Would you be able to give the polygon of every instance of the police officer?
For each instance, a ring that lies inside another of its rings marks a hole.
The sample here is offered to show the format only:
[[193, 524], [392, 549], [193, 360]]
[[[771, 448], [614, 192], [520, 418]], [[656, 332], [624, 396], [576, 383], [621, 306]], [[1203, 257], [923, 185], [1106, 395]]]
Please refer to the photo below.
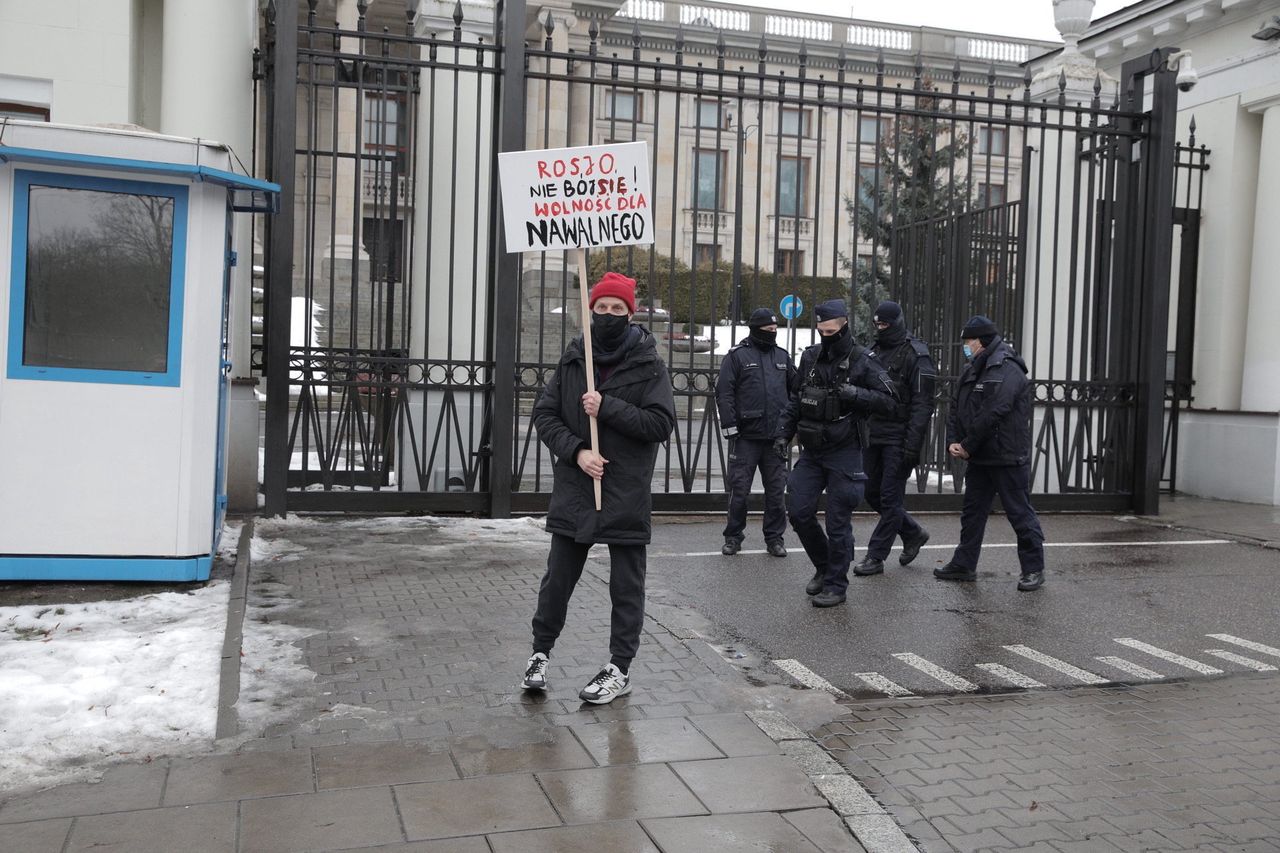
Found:
[[929, 538], [928, 532], [906, 512], [903, 503], [907, 478], [920, 463], [920, 454], [935, 406], [936, 369], [926, 343], [908, 332], [900, 305], [892, 301], [882, 301], [872, 317], [878, 333], [871, 353], [888, 372], [898, 392], [898, 408], [892, 415], [872, 415], [869, 419], [870, 446], [864, 448], [863, 458], [867, 479], [865, 500], [881, 516], [867, 544], [866, 557], [853, 568], [856, 576], [868, 576], [882, 573], [886, 559], [896, 538], [901, 535], [903, 546], [898, 562], [904, 566], [913, 561]]
[[[774, 444], [776, 452], [785, 459], [791, 437], [798, 437], [802, 452], [786, 484], [789, 519], [816, 571], [806, 588], [815, 607], [828, 607], [844, 603], [854, 543], [850, 515], [862, 497], [865, 476], [862, 465], [862, 419], [873, 413], [891, 414], [897, 406], [894, 386], [887, 373], [864, 348], [853, 342], [845, 302], [837, 298], [821, 304], [814, 310], [822, 342], [806, 348], [801, 357], [797, 388], [781, 418]], [[816, 519], [818, 498], [826, 490], [825, 534]]]
[[1030, 502], [1031, 390], [1025, 363], [1001, 337], [994, 322], [980, 314], [967, 321], [961, 334], [965, 356], [969, 361], [953, 390], [947, 428], [948, 454], [967, 462], [959, 544], [948, 564], [933, 571], [939, 580], [973, 581], [993, 496], [998, 493], [1016, 537], [1021, 576], [1016, 588], [1023, 591], [1037, 590], [1043, 584], [1044, 556], [1042, 529]]
[[748, 319], [749, 335], [731, 349], [722, 361], [716, 385], [716, 397], [722, 435], [729, 443], [729, 507], [722, 554], [732, 556], [741, 549], [746, 521], [748, 498], [757, 467], [761, 472], [765, 493], [763, 533], [768, 553], [776, 558], [787, 556], [783, 541], [786, 525], [784, 498], [786, 482], [785, 461], [772, 451], [771, 445], [782, 410], [787, 406], [797, 370], [785, 350], [776, 345], [777, 319], [768, 308], [757, 308]]

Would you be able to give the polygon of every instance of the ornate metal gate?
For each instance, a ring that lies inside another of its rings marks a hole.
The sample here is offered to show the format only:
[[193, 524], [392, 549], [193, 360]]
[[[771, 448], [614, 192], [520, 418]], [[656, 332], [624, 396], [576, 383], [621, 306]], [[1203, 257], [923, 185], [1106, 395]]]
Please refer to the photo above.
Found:
[[[1125, 68], [1118, 101], [1068, 99], [1065, 77], [1046, 97], [1009, 64], [927, 69], [890, 28], [832, 35], [833, 21], [801, 22], [806, 39], [760, 36], [733, 16], [675, 14], [676, 4], [627, 4], [622, 15], [591, 22], [585, 44], [573, 47], [548, 13], [541, 43], [527, 43], [524, 0], [498, 3], [491, 26], [473, 27], [458, 4], [450, 20], [421, 19], [413, 2], [391, 28], [384, 6], [360, 1], [354, 21], [320, 22], [317, 2], [276, 1], [266, 17], [270, 177], [283, 185], [281, 213], [268, 226], [265, 368], [268, 381], [264, 486], [268, 510], [458, 511], [502, 515], [545, 508], [552, 461], [538, 442], [527, 413], [575, 328], [576, 275], [564, 256], [506, 254], [500, 236], [495, 160], [497, 151], [633, 140], [649, 141], [659, 241], [651, 250], [592, 251], [591, 270], [618, 269], [641, 281], [642, 318], [658, 336], [675, 385], [680, 423], [660, 458], [653, 488], [657, 510], [722, 509], [725, 458], [712, 397], [719, 356], [743, 334], [742, 317], [793, 292], [806, 302], [842, 294], [855, 306], [855, 330], [868, 331], [870, 307], [887, 296], [904, 303], [910, 325], [932, 342], [945, 375], [959, 372], [958, 330], [969, 313], [988, 312], [1029, 360], [1035, 381], [1036, 499], [1041, 507], [1151, 511], [1159, 489], [1169, 287], [1176, 93], [1161, 50]], [[957, 506], [960, 475], [942, 451], [945, 397], [912, 503], [935, 508]], [[791, 341], [803, 345], [813, 325], [806, 310]]]

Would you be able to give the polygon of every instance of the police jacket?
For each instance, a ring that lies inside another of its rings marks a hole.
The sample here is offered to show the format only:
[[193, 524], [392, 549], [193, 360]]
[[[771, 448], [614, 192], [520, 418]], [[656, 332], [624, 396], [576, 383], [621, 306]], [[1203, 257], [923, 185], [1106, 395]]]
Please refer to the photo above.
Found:
[[782, 412], [788, 404], [797, 373], [794, 364], [785, 350], [775, 345], [763, 346], [747, 338], [733, 347], [721, 362], [715, 393], [721, 428], [731, 435], [746, 439], [769, 440], [773, 438]]
[[880, 335], [870, 352], [886, 369], [898, 392], [899, 404], [891, 415], [873, 414], [868, 420], [871, 445], [900, 445], [909, 453], [919, 454], [928, 433], [929, 425], [935, 406], [937, 371], [925, 342], [907, 333], [904, 328], [891, 327], [891, 331], [899, 331], [897, 335]]
[[998, 466], [1026, 465], [1029, 461], [1031, 450], [1031, 388], [1025, 363], [1003, 339], [997, 336], [963, 371], [953, 390], [947, 425], [947, 442], [961, 444], [968, 453], [970, 464]]
[[[825, 351], [821, 343], [806, 348], [802, 354], [795, 388], [780, 420], [775, 436], [790, 440], [799, 433], [801, 445], [814, 450], [835, 449], [853, 443], [863, 443], [858, 421], [873, 413], [890, 414], [897, 408], [894, 386], [886, 371], [864, 348], [855, 344], [847, 326]], [[806, 389], [819, 388], [834, 393], [836, 402], [832, 407], [831, 418], [815, 421], [807, 416], [801, 403]], [[820, 438], [814, 439], [820, 429]]]
[[586, 361], [581, 336], [571, 341], [533, 409], [533, 421], [541, 441], [556, 457], [552, 492], [545, 526], [549, 532], [568, 536], [581, 543], [648, 544], [651, 536], [652, 477], [659, 446], [668, 439], [675, 424], [674, 396], [669, 374], [647, 329], [632, 324], [630, 347], [624, 358], [597, 388], [602, 397], [598, 420], [600, 454], [607, 460], [602, 481], [602, 511], [595, 511], [593, 480], [576, 465], [577, 452], [589, 446], [589, 420], [580, 400], [586, 392]]

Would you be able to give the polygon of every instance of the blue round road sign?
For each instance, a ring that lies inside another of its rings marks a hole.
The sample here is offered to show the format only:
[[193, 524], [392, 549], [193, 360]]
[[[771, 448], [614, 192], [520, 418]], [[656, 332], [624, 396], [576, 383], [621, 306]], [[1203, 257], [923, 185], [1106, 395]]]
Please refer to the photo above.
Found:
[[779, 311], [783, 317], [789, 320], [793, 320], [801, 314], [804, 308], [802, 300], [797, 295], [787, 295], [780, 300]]

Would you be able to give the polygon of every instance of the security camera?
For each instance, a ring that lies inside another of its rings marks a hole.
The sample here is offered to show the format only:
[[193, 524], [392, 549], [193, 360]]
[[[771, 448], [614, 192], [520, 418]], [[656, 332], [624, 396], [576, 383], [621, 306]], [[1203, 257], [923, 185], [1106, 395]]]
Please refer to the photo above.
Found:
[[1181, 50], [1170, 55], [1166, 61], [1168, 70], [1177, 70], [1177, 75], [1175, 83], [1180, 92], [1190, 92], [1198, 82], [1198, 75], [1191, 63], [1191, 51]]

